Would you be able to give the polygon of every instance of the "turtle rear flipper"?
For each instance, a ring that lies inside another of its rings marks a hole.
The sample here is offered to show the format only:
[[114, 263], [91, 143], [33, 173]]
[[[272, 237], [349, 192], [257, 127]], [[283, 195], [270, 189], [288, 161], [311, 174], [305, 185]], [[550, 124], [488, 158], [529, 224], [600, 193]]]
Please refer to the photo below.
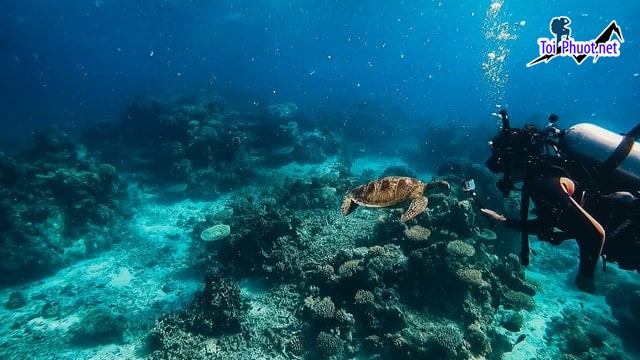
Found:
[[426, 196], [421, 196], [413, 199], [405, 213], [401, 217], [401, 222], [405, 222], [415, 217], [423, 212], [427, 208], [428, 200]]
[[356, 207], [357, 209], [358, 204], [354, 202], [350, 195], [345, 198], [341, 207], [342, 214], [345, 216], [351, 213]]
[[447, 181], [443, 180], [434, 180], [426, 184], [426, 188], [431, 192], [435, 192], [446, 191], [450, 190], [450, 185]]

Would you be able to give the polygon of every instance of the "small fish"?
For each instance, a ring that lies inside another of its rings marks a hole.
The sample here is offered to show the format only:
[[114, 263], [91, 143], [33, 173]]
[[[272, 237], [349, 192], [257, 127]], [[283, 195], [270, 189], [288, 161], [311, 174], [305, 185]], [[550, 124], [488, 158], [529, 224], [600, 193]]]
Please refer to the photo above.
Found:
[[514, 346], [520, 343], [525, 340], [526, 336], [526, 334], [521, 334], [516, 340], [513, 346]]

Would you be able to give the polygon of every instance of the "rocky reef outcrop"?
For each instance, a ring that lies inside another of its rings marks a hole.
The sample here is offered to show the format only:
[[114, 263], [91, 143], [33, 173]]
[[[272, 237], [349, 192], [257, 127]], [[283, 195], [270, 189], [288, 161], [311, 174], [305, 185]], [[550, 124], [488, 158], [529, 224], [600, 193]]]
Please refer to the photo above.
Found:
[[30, 147], [11, 155], [0, 153], [0, 230], [3, 234], [0, 240], [0, 283], [15, 283], [46, 275], [66, 265], [109, 248], [115, 242], [120, 241], [120, 221], [129, 215], [123, 206], [127, 197], [125, 185], [121, 180], [117, 168], [109, 163], [101, 163], [98, 155], [77, 142], [59, 128], [51, 127], [35, 132]]

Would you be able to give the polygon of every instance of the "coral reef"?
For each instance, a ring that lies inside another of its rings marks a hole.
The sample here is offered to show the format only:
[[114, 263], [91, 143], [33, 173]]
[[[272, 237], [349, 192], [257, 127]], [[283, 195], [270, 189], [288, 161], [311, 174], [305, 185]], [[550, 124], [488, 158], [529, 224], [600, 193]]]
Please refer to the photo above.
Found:
[[[294, 103], [273, 104], [246, 112], [230, 111], [220, 96], [208, 94], [195, 94], [188, 96], [182, 95], [176, 98], [162, 99], [147, 97], [137, 97], [129, 105], [121, 121], [110, 125], [112, 134], [108, 136], [98, 130], [89, 129], [84, 135], [105, 157], [115, 162], [117, 166], [127, 170], [144, 170], [141, 174], [147, 183], [165, 187], [181, 185], [188, 194], [211, 199], [223, 193], [256, 180], [259, 169], [263, 167], [276, 167], [295, 161], [302, 163], [319, 163], [336, 154], [339, 148], [336, 134], [327, 130], [321, 130], [300, 125], [310, 122]], [[104, 140], [121, 133], [123, 142], [116, 146]], [[124, 163], [121, 159], [131, 159]]]
[[420, 247], [425, 242], [430, 238], [431, 234], [431, 230], [419, 225], [415, 225], [411, 227], [404, 230], [404, 234], [406, 238], [410, 243]]
[[207, 354], [206, 344], [202, 344], [202, 340], [207, 337], [241, 332], [241, 321], [245, 309], [238, 286], [234, 283], [222, 277], [220, 272], [213, 270], [205, 276], [205, 287], [186, 309], [166, 314], [157, 320], [149, 336], [148, 341], [152, 359], [178, 359], [191, 354], [192, 358], [201, 358]]
[[473, 246], [466, 243], [466, 242], [459, 240], [453, 240], [447, 244], [447, 250], [451, 255], [455, 257], [459, 257], [463, 259], [463, 262], [467, 258], [475, 256], [475, 250]]
[[505, 307], [517, 310], [521, 310], [519, 309], [530, 311], [535, 308], [535, 302], [532, 297], [522, 292], [509, 290], [503, 294], [503, 303]]
[[562, 316], [552, 319], [551, 325], [546, 329], [546, 336], [548, 340], [560, 343], [564, 353], [578, 359], [586, 359], [595, 357], [597, 355], [606, 358], [627, 359], [622, 350], [621, 351], [620, 340], [614, 337], [608, 331], [604, 330], [604, 326], [610, 326], [607, 321], [598, 317], [590, 319], [585, 317], [578, 309], [568, 308], [563, 308]]
[[[187, 259], [164, 273], [145, 318], [155, 322], [152, 329], [132, 329], [137, 313], [129, 317], [122, 309], [101, 306], [75, 311], [75, 306], [92, 306], [96, 300], [61, 301], [59, 296], [28, 296], [21, 290], [6, 292], [3, 311], [16, 313], [14, 327], [40, 337], [46, 327], [73, 321], [62, 338], [80, 349], [127, 342], [136, 330], [149, 336], [137, 355], [155, 359], [260, 358], [331, 359], [365, 358], [382, 359], [498, 359], [514, 348], [514, 338], [528, 331], [527, 313], [541, 311], [534, 298], [538, 287], [527, 280], [508, 236], [499, 229], [490, 229], [459, 184], [466, 178], [475, 177], [479, 194], [489, 207], [510, 212], [518, 207], [517, 197], [507, 199], [506, 208], [493, 186], [497, 178], [475, 163], [446, 157], [450, 149], [459, 147], [460, 139], [441, 137], [456, 130], [435, 127], [412, 155], [416, 167], [365, 164], [353, 171], [354, 162], [371, 150], [372, 137], [380, 141], [379, 148], [398, 155], [398, 149], [383, 141], [407, 135], [388, 122], [395, 109], [362, 104], [349, 114], [308, 113], [293, 103], [257, 104], [245, 111], [232, 111], [219, 96], [200, 94], [169, 99], [135, 98], [122, 120], [85, 132], [85, 139], [91, 139], [92, 151], [74, 142], [59, 129], [35, 133], [33, 148], [11, 156], [0, 153], [0, 227], [5, 235], [0, 248], [2, 277], [43, 274], [108, 248], [118, 239], [130, 209], [151, 198], [161, 204], [192, 198], [185, 206], [197, 208], [188, 215], [180, 213], [176, 225], [143, 223], [144, 245], [153, 230], [162, 234], [141, 262], [123, 269], [100, 287], [136, 287], [135, 276], [180, 253]], [[438, 167], [438, 176], [452, 183], [451, 192], [430, 194], [428, 210], [407, 224], [399, 221], [403, 209], [363, 210], [344, 218], [339, 212], [342, 195], [356, 184], [379, 175], [425, 176], [415, 170]], [[547, 338], [572, 358], [621, 358], [615, 337], [607, 331], [614, 326], [599, 318], [590, 323], [569, 309], [547, 329]], [[637, 288], [607, 288], [607, 299], [620, 325], [633, 330], [630, 339], [637, 339]], [[196, 295], [184, 295], [178, 284], [190, 278]], [[78, 290], [69, 285], [58, 295], [73, 297]], [[361, 124], [372, 119], [374, 124], [363, 134]], [[139, 196], [136, 203], [127, 198], [127, 192]], [[204, 273], [203, 288], [195, 286]]]
[[320, 332], [316, 339], [316, 348], [321, 358], [327, 358], [338, 357], [342, 354], [344, 345], [344, 341], [338, 337], [329, 333], [324, 332]]
[[427, 342], [433, 345], [434, 350], [430, 355], [440, 358], [446, 358], [448, 359], [457, 358], [458, 349], [461, 345], [463, 340], [463, 333], [458, 327], [452, 324], [445, 325], [437, 325], [428, 331], [430, 335]]
[[[302, 276], [302, 270], [299, 266], [299, 250], [305, 245], [300, 242], [297, 228], [300, 222], [291, 210], [283, 210], [265, 206], [247, 197], [239, 197], [234, 201], [233, 212], [233, 217], [228, 220], [231, 227], [238, 230], [231, 234], [228, 241], [223, 243], [218, 251], [217, 256], [221, 264], [231, 268], [230, 272], [238, 276], [245, 276], [249, 275], [262, 277], [274, 281], [294, 281]], [[248, 224], [255, 224], [252, 226], [245, 226]]]
[[11, 156], [0, 154], [0, 181], [3, 185], [0, 189], [0, 229], [3, 234], [0, 244], [0, 283], [18, 282], [46, 275], [66, 265], [110, 247], [113, 242], [119, 241], [118, 235], [120, 220], [128, 216], [123, 204], [126, 200], [126, 193], [117, 169], [110, 164], [100, 163], [96, 154], [91, 153], [83, 146], [74, 142], [71, 137], [58, 128], [54, 127], [34, 132], [32, 146]]
[[304, 303], [305, 308], [314, 319], [319, 320], [323, 320], [332, 319], [335, 315], [335, 305], [330, 297], [325, 297], [321, 299], [316, 299], [312, 296], [308, 296], [310, 297], [305, 298]]

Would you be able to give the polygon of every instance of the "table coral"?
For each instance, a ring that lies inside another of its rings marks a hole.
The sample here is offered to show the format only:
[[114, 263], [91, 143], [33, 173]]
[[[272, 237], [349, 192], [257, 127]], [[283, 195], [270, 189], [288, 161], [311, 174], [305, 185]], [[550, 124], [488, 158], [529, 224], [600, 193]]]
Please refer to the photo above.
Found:
[[431, 235], [431, 230], [419, 225], [415, 225], [403, 231], [407, 239], [413, 242], [423, 242], [429, 239]]
[[200, 235], [201, 239], [205, 241], [210, 242], [220, 240], [230, 235], [230, 225], [219, 224], [208, 228], [202, 231]]

